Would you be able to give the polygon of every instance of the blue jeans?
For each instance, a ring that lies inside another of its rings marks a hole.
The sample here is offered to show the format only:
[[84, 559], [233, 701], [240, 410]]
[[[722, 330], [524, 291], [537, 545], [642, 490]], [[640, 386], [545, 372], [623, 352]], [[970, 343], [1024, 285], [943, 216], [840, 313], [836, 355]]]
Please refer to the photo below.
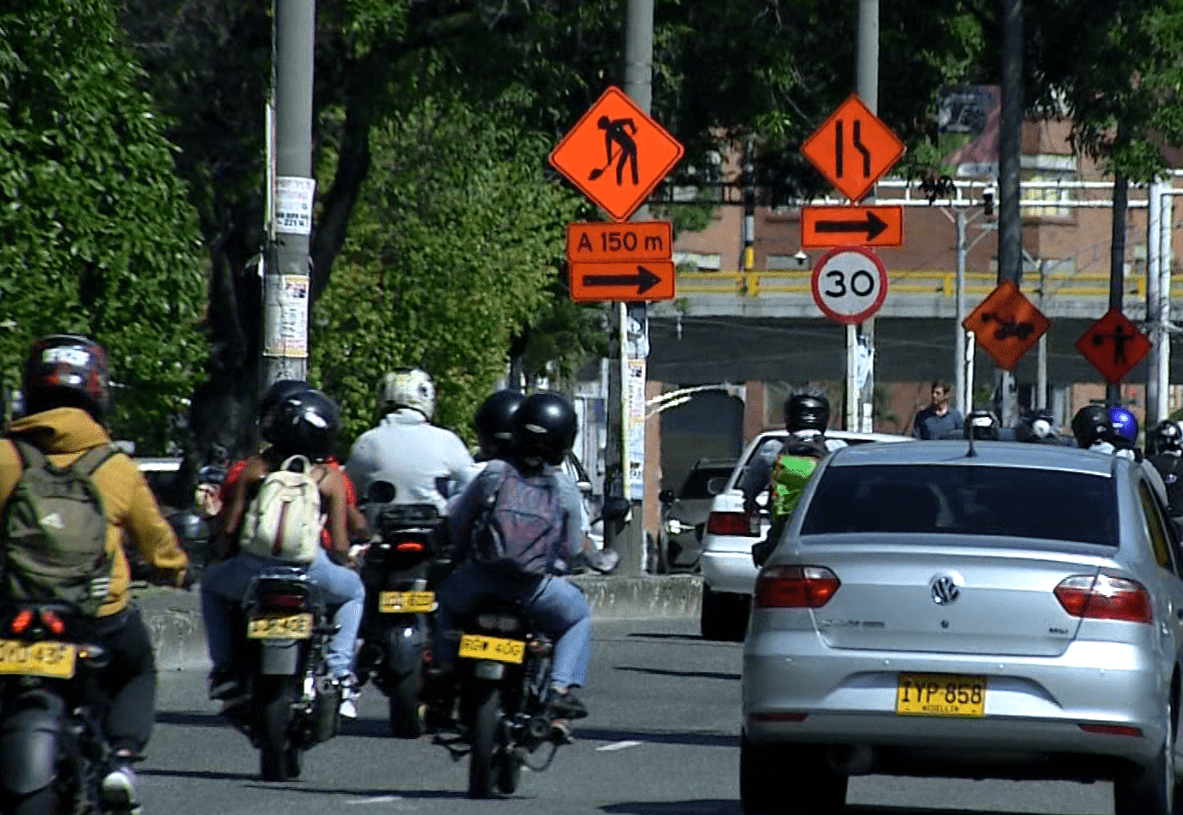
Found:
[[439, 607], [433, 647], [436, 662], [442, 666], [453, 666], [457, 657], [458, 642], [443, 635], [454, 628], [454, 617], [467, 617], [487, 598], [494, 597], [509, 600], [522, 598], [530, 615], [548, 635], [555, 638], [551, 684], [556, 687], [582, 686], [586, 680], [591, 653], [591, 625], [590, 610], [582, 593], [574, 584], [560, 577], [532, 577], [525, 581], [491, 572], [470, 561], [457, 568], [436, 590]]
[[[202, 609], [210, 658], [215, 670], [225, 670], [233, 660], [233, 641], [227, 604], [240, 603], [252, 578], [267, 568], [276, 565], [276, 561], [241, 553], [230, 559], [210, 567], [204, 573], [201, 585]], [[353, 570], [333, 563], [322, 548], [315, 560], [306, 567], [306, 574], [322, 591], [332, 613], [332, 622], [339, 627], [329, 642], [325, 661], [329, 676], [343, 676], [351, 672], [358, 631], [364, 608], [364, 587], [358, 574]]]

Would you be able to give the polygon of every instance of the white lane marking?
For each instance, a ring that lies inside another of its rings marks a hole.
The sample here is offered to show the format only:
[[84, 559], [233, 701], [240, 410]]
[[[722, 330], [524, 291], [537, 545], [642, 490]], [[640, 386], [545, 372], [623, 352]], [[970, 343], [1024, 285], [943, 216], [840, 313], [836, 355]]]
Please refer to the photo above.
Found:
[[595, 749], [598, 751], [614, 751], [621, 750], [641, 745], [644, 742], [632, 740], [627, 740], [608, 744]]
[[343, 803], [352, 805], [365, 804], [389, 803], [402, 800], [402, 796], [379, 796], [366, 799], [348, 800]]

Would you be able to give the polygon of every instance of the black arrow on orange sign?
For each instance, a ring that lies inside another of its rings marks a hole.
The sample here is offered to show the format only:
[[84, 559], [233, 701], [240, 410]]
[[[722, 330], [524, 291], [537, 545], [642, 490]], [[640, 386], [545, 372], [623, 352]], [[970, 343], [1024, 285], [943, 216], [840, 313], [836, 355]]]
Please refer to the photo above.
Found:
[[637, 265], [637, 275], [625, 274], [586, 275], [583, 279], [584, 285], [590, 287], [598, 287], [628, 285], [637, 285], [637, 295], [643, 294], [663, 279], [642, 266]]
[[853, 220], [818, 220], [815, 225], [817, 233], [855, 233], [866, 232], [866, 240], [872, 240], [884, 231], [888, 224], [878, 217], [873, 212], [867, 211], [865, 220], [861, 221]]

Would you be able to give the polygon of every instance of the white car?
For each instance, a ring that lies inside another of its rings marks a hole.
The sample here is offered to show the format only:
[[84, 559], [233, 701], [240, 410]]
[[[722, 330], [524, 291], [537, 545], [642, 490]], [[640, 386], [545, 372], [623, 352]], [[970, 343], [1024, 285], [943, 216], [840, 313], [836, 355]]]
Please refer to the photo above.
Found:
[[[703, 582], [700, 618], [701, 635], [706, 639], [741, 641], [745, 634], [757, 572], [752, 556], [752, 546], [766, 537], [770, 523], [767, 510], [750, 513], [745, 509], [744, 494], [739, 488], [743, 474], [767, 441], [785, 439], [789, 433], [783, 429], [763, 431], [747, 445], [735, 468], [712, 502], [703, 538], [700, 564]], [[828, 429], [824, 435], [830, 440], [839, 440], [851, 445], [875, 442], [904, 442], [914, 440], [909, 436], [879, 433], [861, 433]], [[766, 503], [766, 490], [757, 500], [757, 504]]]

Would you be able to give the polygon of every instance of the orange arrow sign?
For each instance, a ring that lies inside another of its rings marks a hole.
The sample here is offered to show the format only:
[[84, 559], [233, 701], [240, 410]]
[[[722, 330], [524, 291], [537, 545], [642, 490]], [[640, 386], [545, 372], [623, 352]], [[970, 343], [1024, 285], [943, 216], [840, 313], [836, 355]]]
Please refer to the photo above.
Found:
[[901, 246], [903, 242], [903, 206], [836, 206], [830, 207], [806, 206], [801, 209], [801, 248], [824, 248], [840, 246]]
[[620, 301], [650, 301], [670, 299], [674, 297], [675, 268], [672, 261], [656, 261], [658, 262], [569, 263], [570, 288], [572, 299], [577, 302]]
[[905, 145], [886, 124], [871, 112], [856, 94], [852, 94], [834, 112], [801, 146], [801, 152], [840, 192], [853, 201], [859, 201], [905, 152]]

